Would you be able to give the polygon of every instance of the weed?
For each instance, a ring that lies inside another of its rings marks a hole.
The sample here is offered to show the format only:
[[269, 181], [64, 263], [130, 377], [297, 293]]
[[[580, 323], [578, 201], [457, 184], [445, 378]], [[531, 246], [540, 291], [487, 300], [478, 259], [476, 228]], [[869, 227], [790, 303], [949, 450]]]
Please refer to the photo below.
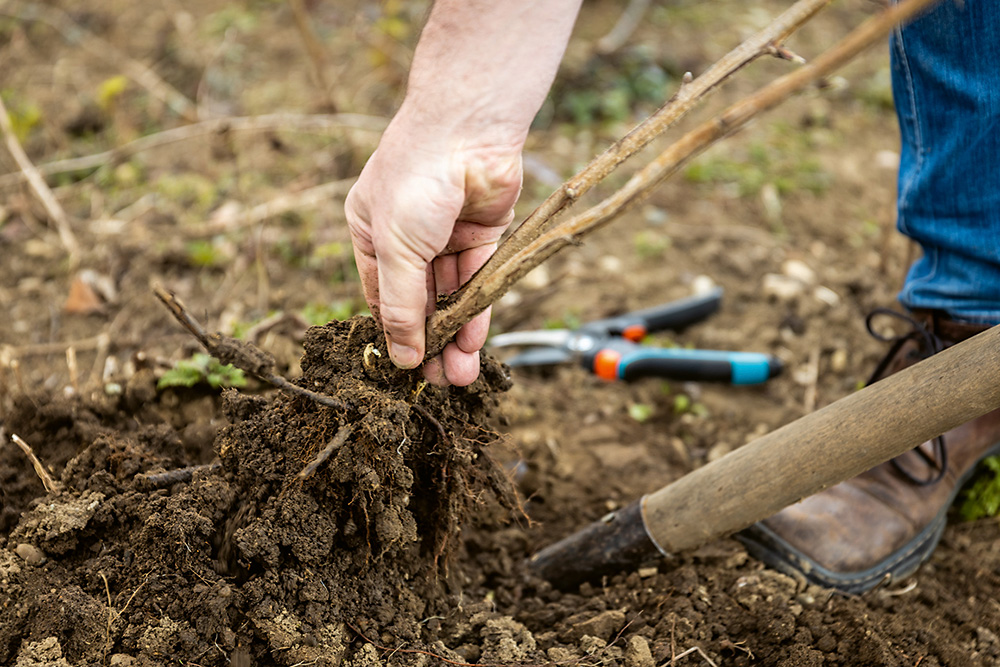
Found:
[[195, 240], [188, 243], [186, 248], [188, 260], [192, 266], [203, 268], [209, 268], [218, 267], [224, 264], [227, 259], [224, 254], [212, 241], [206, 240]]
[[697, 161], [685, 169], [684, 176], [689, 182], [733, 187], [738, 197], [757, 197], [766, 184], [772, 183], [780, 195], [804, 190], [821, 195], [829, 185], [829, 176], [811, 154], [810, 140], [807, 133], [796, 131], [782, 124], [772, 126], [771, 137], [765, 142], [753, 142], [742, 155], [734, 156], [732, 151]]
[[192, 387], [202, 384], [206, 384], [213, 388], [232, 387], [242, 387], [246, 385], [246, 379], [243, 371], [234, 367], [230, 364], [222, 365], [216, 358], [204, 353], [198, 353], [188, 359], [180, 360], [160, 378], [157, 384], [158, 389], [173, 387]]
[[99, 107], [106, 111], [110, 110], [125, 91], [128, 86], [129, 80], [123, 75], [117, 75], [105, 80], [99, 85], [96, 100]]
[[649, 230], [644, 230], [637, 233], [634, 237], [633, 242], [636, 253], [639, 257], [646, 259], [661, 258], [671, 246], [672, 242], [669, 236]]
[[655, 411], [654, 407], [652, 405], [645, 403], [631, 403], [628, 408], [628, 413], [631, 418], [637, 422], [642, 423], [648, 421], [653, 415]]
[[20, 100], [11, 90], [4, 90], [0, 92], [8, 109], [9, 117], [14, 134], [21, 143], [25, 142], [33, 129], [41, 122], [42, 116], [41, 110], [34, 102]]
[[1000, 515], [1000, 456], [992, 456], [987, 458], [982, 462], [981, 471], [974, 480], [964, 492], [964, 498], [960, 508], [960, 513], [963, 518], [970, 521], [982, 518]]

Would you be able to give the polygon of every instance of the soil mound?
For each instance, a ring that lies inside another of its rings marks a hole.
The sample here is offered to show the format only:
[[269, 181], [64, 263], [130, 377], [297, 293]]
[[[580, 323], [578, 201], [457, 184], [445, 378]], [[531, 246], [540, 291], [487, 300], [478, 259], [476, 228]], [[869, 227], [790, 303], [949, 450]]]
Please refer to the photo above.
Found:
[[[99, 424], [100, 406], [75, 404], [35, 412], [25, 400], [9, 426], [39, 438], [58, 430], [69, 447], [80, 451], [65, 464], [60, 480], [64, 491], [44, 497], [22, 516], [7, 538], [15, 548], [0, 555], [0, 582], [13, 600], [0, 611], [0, 662], [34, 660], [47, 650], [74, 662], [107, 663], [120, 654], [143, 664], [178, 660], [208, 665], [239, 659], [258, 664], [340, 664], [357, 633], [418, 640], [421, 620], [438, 614], [449, 599], [448, 565], [459, 540], [460, 526], [482, 491], [491, 490], [512, 508], [513, 493], [502, 471], [483, 449], [497, 437], [484, 428], [508, 379], [497, 362], [484, 361], [482, 377], [470, 388], [441, 390], [395, 368], [376, 345], [381, 336], [369, 317], [312, 328], [306, 338], [300, 385], [339, 401], [340, 410], [280, 394], [271, 400], [227, 390], [220, 406], [229, 423], [214, 440], [219, 463], [161, 474], [185, 462], [179, 433], [166, 424], [144, 425], [135, 420], [147, 406], [132, 405], [131, 418]], [[116, 401], [136, 403], [134, 390]]]

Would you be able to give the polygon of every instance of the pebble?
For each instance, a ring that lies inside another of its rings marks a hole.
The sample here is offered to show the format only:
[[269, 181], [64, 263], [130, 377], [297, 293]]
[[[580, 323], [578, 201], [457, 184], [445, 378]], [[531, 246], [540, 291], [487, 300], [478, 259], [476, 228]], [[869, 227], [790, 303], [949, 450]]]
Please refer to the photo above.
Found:
[[624, 663], [625, 667], [654, 667], [655, 663], [651, 653], [647, 639], [640, 635], [632, 635], [629, 639], [626, 645], [624, 657]]
[[715, 289], [717, 285], [715, 281], [709, 276], [702, 274], [692, 278], [691, 288], [694, 294], [699, 295], [705, 294]]
[[626, 619], [625, 613], [620, 610], [607, 610], [585, 621], [576, 624], [575, 629], [577, 636], [589, 636], [599, 638], [605, 643], [625, 625]]
[[782, 302], [794, 300], [802, 295], [804, 291], [804, 286], [800, 280], [783, 275], [770, 273], [763, 276], [763, 281], [762, 290], [765, 297], [772, 298]]
[[831, 289], [824, 286], [816, 286], [813, 292], [813, 296], [819, 301], [831, 307], [838, 305], [840, 302], [840, 298], [838, 294]]
[[523, 286], [531, 289], [540, 289], [546, 287], [550, 284], [550, 277], [548, 269], [543, 264], [531, 270], [531, 271], [522, 278], [521, 283]]
[[802, 261], [794, 259], [789, 259], [784, 262], [782, 269], [785, 276], [799, 281], [807, 285], [813, 285], [816, 281], [816, 276], [814, 271]]
[[658, 575], [658, 567], [645, 567], [638, 569], [637, 573], [640, 578], [649, 578]]
[[623, 264], [621, 259], [612, 255], [606, 255], [599, 258], [598, 266], [602, 272], [613, 274], [618, 274], [622, 272], [623, 268]]
[[15, 551], [28, 565], [35, 566], [40, 566], [46, 561], [46, 557], [43, 551], [30, 544], [24, 543], [20, 543], [15, 547]]
[[842, 373], [846, 370], [848, 363], [848, 354], [846, 350], [842, 348], [834, 350], [830, 358], [830, 367], [833, 372], [838, 373]]

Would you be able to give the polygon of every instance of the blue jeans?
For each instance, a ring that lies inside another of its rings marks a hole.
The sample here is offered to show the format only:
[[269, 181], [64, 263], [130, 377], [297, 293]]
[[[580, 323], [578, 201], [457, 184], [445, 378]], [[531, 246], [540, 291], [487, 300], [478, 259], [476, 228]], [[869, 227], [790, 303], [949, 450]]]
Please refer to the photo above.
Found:
[[942, 310], [956, 320], [990, 324], [1000, 323], [1000, 3], [996, 0], [944, 0], [926, 14], [894, 33], [891, 43], [893, 89], [902, 140], [898, 193], [898, 229], [921, 244], [924, 255], [911, 267], [899, 298], [905, 307]]

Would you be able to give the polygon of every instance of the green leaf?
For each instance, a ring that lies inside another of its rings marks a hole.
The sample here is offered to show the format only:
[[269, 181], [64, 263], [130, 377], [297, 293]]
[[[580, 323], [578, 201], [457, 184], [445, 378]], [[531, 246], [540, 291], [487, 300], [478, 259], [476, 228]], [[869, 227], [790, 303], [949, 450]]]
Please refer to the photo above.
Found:
[[648, 404], [642, 403], [634, 403], [629, 405], [628, 409], [628, 413], [631, 418], [640, 423], [643, 423], [652, 417], [654, 412], [654, 407]]
[[207, 354], [199, 353], [188, 359], [177, 361], [173, 368], [164, 373], [157, 383], [157, 388], [182, 387], [190, 388], [202, 384], [207, 384], [213, 388], [230, 387], [241, 387], [246, 385], [246, 379], [243, 371], [234, 367], [230, 364], [223, 365], [216, 359]]
[[964, 498], [959, 512], [965, 520], [971, 521], [1000, 514], [1000, 456], [992, 456], [985, 459], [981, 465], [981, 471], [967, 488], [964, 493]]

